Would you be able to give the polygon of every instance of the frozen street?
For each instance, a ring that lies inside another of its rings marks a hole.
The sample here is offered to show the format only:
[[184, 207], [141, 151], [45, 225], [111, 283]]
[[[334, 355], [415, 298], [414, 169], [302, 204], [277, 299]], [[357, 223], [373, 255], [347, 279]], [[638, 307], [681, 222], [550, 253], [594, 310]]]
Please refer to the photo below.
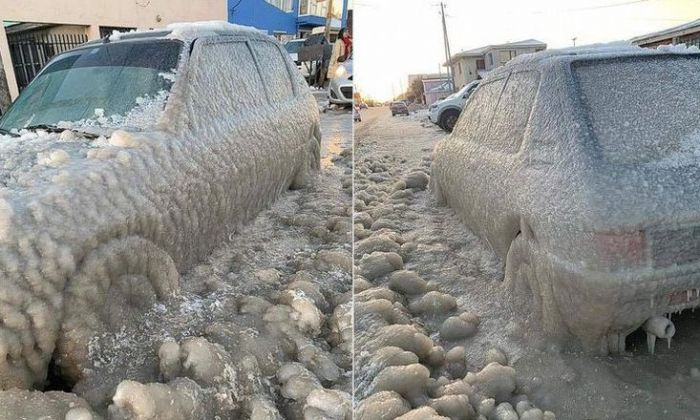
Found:
[[[428, 121], [426, 113], [392, 117], [388, 107], [365, 109], [355, 131], [355, 325], [355, 393], [356, 415], [359, 420], [386, 418], [377, 414], [382, 410], [413, 419], [446, 417], [471, 419], [482, 413], [486, 418], [557, 419], [697, 419], [700, 408], [700, 366], [698, 316], [689, 310], [673, 317], [677, 330], [670, 347], [659, 341], [655, 355], [648, 355], [645, 335], [641, 330], [627, 337], [627, 353], [620, 356], [595, 357], [582, 353], [567, 353], [543, 339], [538, 316], [531, 313], [528, 300], [513, 296], [502, 284], [504, 275], [501, 261], [463, 226], [451, 209], [437, 206], [427, 188], [433, 146], [446, 134]], [[493, 410], [500, 401], [508, 401], [518, 416], [509, 418], [505, 407]]]

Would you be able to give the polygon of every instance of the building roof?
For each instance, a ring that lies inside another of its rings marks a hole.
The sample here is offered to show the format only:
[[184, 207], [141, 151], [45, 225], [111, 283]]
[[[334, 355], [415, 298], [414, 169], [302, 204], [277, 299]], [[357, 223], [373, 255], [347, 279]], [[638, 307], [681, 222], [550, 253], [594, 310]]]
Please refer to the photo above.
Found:
[[524, 48], [535, 48], [542, 47], [546, 48], [547, 44], [543, 42], [533, 39], [528, 39], [515, 42], [500, 44], [489, 45], [460, 52], [452, 56], [452, 60], [463, 57], [472, 57], [484, 55], [488, 50], [495, 49]]
[[688, 32], [700, 32], [700, 19], [699, 19], [680, 25], [659, 31], [636, 37], [632, 38], [631, 41], [637, 44], [647, 42], [652, 42], [676, 36], [682, 35]]

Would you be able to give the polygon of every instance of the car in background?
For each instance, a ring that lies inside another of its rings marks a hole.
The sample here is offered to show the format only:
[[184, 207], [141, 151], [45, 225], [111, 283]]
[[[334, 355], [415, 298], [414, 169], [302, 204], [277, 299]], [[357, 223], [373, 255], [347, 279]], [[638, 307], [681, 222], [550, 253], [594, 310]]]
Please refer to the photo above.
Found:
[[165, 29], [122, 34], [118, 37], [92, 41], [54, 56], [0, 119], [2, 241], [0, 245], [0, 295], [14, 297], [0, 301], [0, 389], [43, 387], [51, 362], [65, 379], [75, 384], [91, 366], [88, 346], [95, 335], [129, 329], [155, 302], [165, 300], [178, 289], [180, 276], [207, 255], [213, 246], [228, 239], [233, 228], [247, 222], [290, 187], [299, 188], [310, 182], [320, 166], [320, 122], [318, 105], [287, 53], [276, 40], [253, 29], [220, 22], [174, 24]]
[[390, 108], [392, 115], [392, 117], [396, 115], [400, 115], [402, 114], [407, 116], [410, 115], [409, 109], [408, 108], [405, 102], [401, 101], [394, 101], [390, 103]]
[[479, 80], [475, 80], [464, 86], [457, 92], [450, 95], [444, 99], [436, 102], [429, 107], [429, 120], [444, 130], [448, 132], [452, 131], [469, 97], [479, 84]]
[[313, 69], [309, 68], [309, 64], [300, 62], [298, 57], [299, 51], [304, 45], [306, 39], [295, 39], [285, 42], [283, 46], [294, 62], [297, 68], [305, 79], [308, 80], [311, 74]]
[[338, 66], [332, 79], [329, 84], [328, 93], [329, 103], [337, 105], [347, 107], [353, 106], [353, 59], [351, 54], [347, 59]]
[[[529, 296], [535, 313], [539, 314], [545, 331], [564, 343], [579, 342], [586, 351], [598, 353], [625, 353], [626, 337], [643, 325], [649, 339], [670, 338], [674, 331], [672, 322], [663, 316], [700, 306], [700, 112], [700, 55], [694, 47], [656, 50], [627, 46], [610, 46], [547, 51], [517, 58], [488, 75], [471, 96], [452, 133], [435, 147], [430, 183], [437, 202], [451, 206], [470, 229], [504, 261], [505, 283], [518, 296]], [[653, 327], [658, 320], [664, 328]]]

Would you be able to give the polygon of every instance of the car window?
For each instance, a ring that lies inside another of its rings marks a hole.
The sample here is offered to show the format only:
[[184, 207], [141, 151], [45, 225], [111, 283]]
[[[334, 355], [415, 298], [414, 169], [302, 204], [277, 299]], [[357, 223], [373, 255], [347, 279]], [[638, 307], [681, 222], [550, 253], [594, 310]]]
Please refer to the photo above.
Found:
[[506, 153], [516, 153], [520, 148], [539, 84], [539, 73], [529, 71], [511, 74], [501, 95], [487, 136], [483, 140], [486, 145], [494, 150]]
[[259, 63], [264, 82], [267, 86], [271, 102], [283, 102], [294, 96], [290, 74], [286, 62], [279, 49], [274, 43], [265, 41], [253, 41], [252, 43]]
[[467, 141], [481, 141], [487, 136], [487, 132], [501, 92], [505, 83], [505, 78], [481, 84], [469, 100], [456, 125], [453, 131], [458, 135], [452, 136]]
[[192, 90], [192, 101], [197, 110], [196, 116], [200, 118], [216, 119], [230, 116], [232, 112], [237, 113], [265, 104], [265, 90], [251, 51], [245, 41], [238, 42], [208, 43], [196, 44], [198, 58], [193, 69]]
[[584, 112], [601, 153], [609, 162], [619, 164], [654, 164], [675, 166], [679, 165], [696, 164], [700, 161], [700, 111], [700, 57], [696, 55], [673, 55], [668, 56], [626, 57], [602, 60], [585, 60], [572, 63], [574, 77], [578, 85]]

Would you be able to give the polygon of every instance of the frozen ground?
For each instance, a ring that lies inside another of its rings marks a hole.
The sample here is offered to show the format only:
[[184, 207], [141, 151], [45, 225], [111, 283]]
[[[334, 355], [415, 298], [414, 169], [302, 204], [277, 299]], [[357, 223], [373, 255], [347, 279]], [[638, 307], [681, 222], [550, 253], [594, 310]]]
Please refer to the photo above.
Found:
[[[355, 402], [358, 420], [394, 418], [403, 415], [402, 419], [453, 418], [477, 418], [480, 407], [489, 419], [547, 419], [555, 413], [557, 419], [700, 419], [700, 316], [687, 311], [673, 318], [677, 331], [671, 350], [658, 343], [656, 356], [647, 355], [645, 335], [636, 333], [628, 338], [628, 355], [613, 357], [596, 357], [575, 353], [563, 353], [543, 339], [535, 316], [500, 287], [503, 276], [502, 263], [465, 228], [449, 208], [437, 207], [424, 185], [429, 174], [432, 146], [446, 134], [417, 114], [392, 118], [388, 108], [372, 108], [363, 111], [363, 121], [355, 126], [355, 197], [356, 275]], [[497, 406], [506, 401], [519, 412], [514, 416], [507, 405], [492, 411], [489, 396]], [[512, 366], [514, 372], [500, 365]]]
[[322, 170], [315, 185], [307, 189], [287, 192], [268, 210], [216, 248], [207, 259], [181, 277], [182, 292], [171, 302], [154, 307], [143, 320], [117, 334], [103, 335], [92, 340], [90, 350], [92, 365], [86, 378], [77, 384], [71, 384], [54, 375], [46, 392], [14, 391], [0, 392], [0, 420], [36, 419], [83, 420], [103, 418], [118, 419], [227, 419], [240, 418], [263, 419], [349, 419], [351, 383], [351, 221], [351, 112], [333, 111], [322, 115]]

